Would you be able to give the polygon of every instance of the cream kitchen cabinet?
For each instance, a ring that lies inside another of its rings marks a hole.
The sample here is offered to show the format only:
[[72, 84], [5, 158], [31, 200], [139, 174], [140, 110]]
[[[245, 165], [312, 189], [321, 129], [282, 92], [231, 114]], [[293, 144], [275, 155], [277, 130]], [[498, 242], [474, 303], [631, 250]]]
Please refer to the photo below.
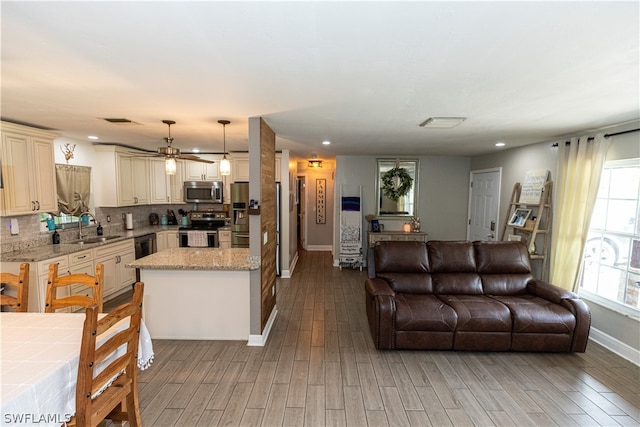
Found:
[[[83, 251], [75, 253], [69, 255], [69, 272], [72, 274], [87, 274], [92, 276], [96, 275], [93, 260], [93, 252], [90, 248]], [[70, 286], [70, 293], [74, 295], [79, 295], [83, 294], [88, 296], [92, 296], [93, 290], [87, 290], [88, 288], [83, 285], [78, 284]]]
[[150, 204], [175, 204], [184, 203], [183, 191], [184, 173], [184, 166], [185, 162], [181, 160], [176, 161], [176, 175], [166, 175], [165, 164], [164, 159], [149, 159], [149, 164], [150, 198]]
[[2, 195], [2, 215], [13, 215], [32, 214], [38, 212], [51, 212], [57, 210], [57, 196], [55, 166], [55, 161], [53, 149], [53, 140], [56, 134], [10, 123], [2, 122], [0, 128], [2, 136], [1, 169], [3, 186]]
[[133, 238], [125, 241], [99, 247], [94, 249], [94, 264], [104, 264], [104, 282], [103, 297], [117, 293], [135, 282], [136, 278], [135, 269], [125, 267], [126, 264], [135, 261], [135, 252]]
[[222, 179], [222, 175], [220, 173], [220, 162], [221, 156], [217, 155], [197, 155], [200, 159], [214, 161], [214, 163], [207, 163], [192, 161], [186, 161], [185, 166], [184, 181], [218, 181]]
[[224, 229], [218, 229], [218, 236], [219, 248], [222, 249], [226, 249], [231, 248], [231, 230], [226, 228]]
[[165, 231], [156, 232], [157, 250], [159, 252], [165, 249], [175, 248], [179, 247], [178, 232], [177, 230], [167, 230]]
[[[147, 157], [136, 157], [136, 152], [117, 146], [95, 146], [96, 159], [94, 167], [94, 175], [100, 178], [93, 181], [95, 206], [112, 207], [142, 205], [149, 204], [149, 163]], [[146, 155], [146, 153], [139, 153], [140, 156]]]
[[[250, 178], [249, 169], [249, 161], [248, 154], [241, 153], [243, 154], [234, 154], [232, 168], [232, 172], [233, 182], [249, 182]], [[277, 153], [275, 160], [275, 181], [280, 183], [281, 179], [281, 161], [280, 154]]]

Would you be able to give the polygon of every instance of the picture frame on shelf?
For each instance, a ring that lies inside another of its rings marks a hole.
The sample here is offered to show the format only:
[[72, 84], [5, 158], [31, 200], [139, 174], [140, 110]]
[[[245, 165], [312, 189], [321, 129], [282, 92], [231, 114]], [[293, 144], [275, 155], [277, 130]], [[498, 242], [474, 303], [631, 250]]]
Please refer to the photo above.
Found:
[[531, 209], [517, 208], [514, 212], [509, 220], [508, 225], [516, 227], [524, 227], [528, 218], [531, 213]]

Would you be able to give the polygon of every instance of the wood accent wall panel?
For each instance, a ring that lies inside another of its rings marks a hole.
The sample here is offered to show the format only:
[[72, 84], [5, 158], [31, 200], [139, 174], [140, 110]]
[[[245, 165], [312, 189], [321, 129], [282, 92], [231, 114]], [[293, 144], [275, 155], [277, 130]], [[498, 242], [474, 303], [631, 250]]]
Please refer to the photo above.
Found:
[[[261, 117], [260, 122], [260, 142], [261, 170], [260, 174], [261, 184], [260, 188], [261, 228], [260, 242], [261, 246], [261, 330], [263, 331], [276, 302], [276, 296], [272, 292], [276, 284], [276, 220], [275, 157], [275, 133]], [[268, 240], [267, 244], [263, 244], [263, 236], [267, 232]]]

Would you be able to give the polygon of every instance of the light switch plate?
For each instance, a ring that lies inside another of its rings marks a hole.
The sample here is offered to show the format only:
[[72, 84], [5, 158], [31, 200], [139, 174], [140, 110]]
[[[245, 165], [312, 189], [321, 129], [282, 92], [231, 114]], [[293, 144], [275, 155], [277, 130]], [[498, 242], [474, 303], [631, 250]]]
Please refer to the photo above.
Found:
[[268, 241], [268, 232], [264, 232], [263, 235], [263, 245], [266, 245]]

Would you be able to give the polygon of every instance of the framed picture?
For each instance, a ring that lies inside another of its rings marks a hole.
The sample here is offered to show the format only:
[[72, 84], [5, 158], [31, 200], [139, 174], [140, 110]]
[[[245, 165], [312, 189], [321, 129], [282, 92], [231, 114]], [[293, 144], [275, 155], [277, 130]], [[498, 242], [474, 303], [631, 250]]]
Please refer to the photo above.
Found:
[[509, 221], [507, 225], [518, 227], [524, 227], [527, 219], [531, 213], [531, 209], [517, 208], [514, 212]]

